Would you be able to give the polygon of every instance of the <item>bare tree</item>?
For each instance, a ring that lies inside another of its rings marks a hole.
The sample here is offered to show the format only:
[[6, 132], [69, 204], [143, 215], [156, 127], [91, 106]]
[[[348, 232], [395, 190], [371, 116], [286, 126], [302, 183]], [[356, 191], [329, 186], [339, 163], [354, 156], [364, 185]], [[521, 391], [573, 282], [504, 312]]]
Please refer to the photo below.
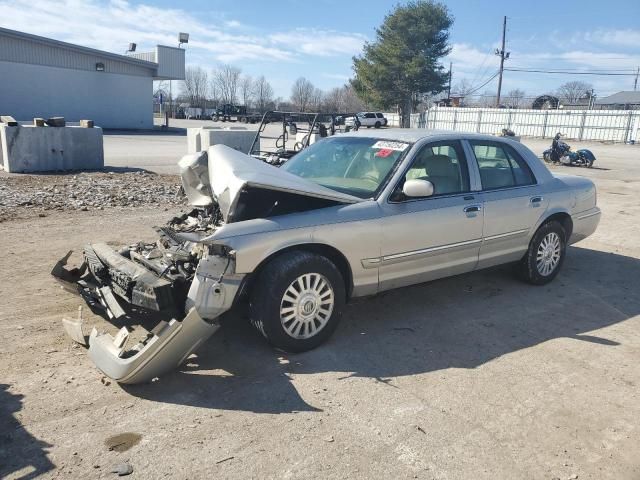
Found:
[[509, 91], [506, 97], [505, 102], [508, 107], [513, 108], [521, 108], [524, 102], [523, 101], [525, 96], [525, 92], [519, 89], [515, 89]]
[[217, 73], [215, 70], [211, 72], [209, 86], [208, 94], [212, 104], [217, 107], [221, 102], [221, 91], [218, 85], [217, 78]]
[[185, 71], [185, 79], [183, 82], [183, 95], [187, 97], [189, 102], [192, 107], [202, 107], [207, 95], [208, 83], [208, 73], [200, 67], [187, 67]]
[[314, 93], [315, 87], [309, 80], [303, 77], [299, 77], [293, 84], [291, 96], [291, 103], [302, 112], [306, 111]]
[[273, 103], [274, 99], [273, 97], [274, 93], [273, 89], [269, 83], [264, 76], [258, 77], [253, 84], [253, 96], [255, 101], [255, 105], [258, 110], [263, 113], [267, 110], [269, 105]]
[[351, 85], [344, 85], [344, 86], [334, 88], [325, 94], [324, 99], [324, 107], [327, 111], [337, 113], [355, 113], [360, 111], [367, 110], [367, 108], [359, 98]]
[[575, 104], [580, 99], [587, 97], [591, 95], [592, 85], [588, 83], [580, 81], [570, 81], [560, 86], [557, 94], [559, 98], [569, 104]]
[[473, 85], [467, 79], [463, 79], [458, 82], [452, 87], [452, 96], [459, 96], [461, 99], [461, 105], [467, 104], [467, 97], [473, 93]]
[[488, 108], [495, 108], [496, 104], [497, 97], [491, 91], [485, 90], [485, 92], [480, 96], [476, 102], [477, 106]]
[[240, 81], [241, 69], [230, 65], [224, 65], [216, 72], [215, 81], [219, 90], [221, 101], [226, 104], [235, 104], [237, 100], [238, 89]]
[[309, 100], [309, 106], [311, 111], [318, 112], [322, 111], [323, 107], [324, 96], [324, 92], [318, 88], [314, 88]]
[[254, 98], [253, 83], [253, 79], [249, 76], [243, 76], [239, 82], [239, 86], [240, 96], [242, 100], [242, 104], [248, 108], [251, 108], [251, 105]]

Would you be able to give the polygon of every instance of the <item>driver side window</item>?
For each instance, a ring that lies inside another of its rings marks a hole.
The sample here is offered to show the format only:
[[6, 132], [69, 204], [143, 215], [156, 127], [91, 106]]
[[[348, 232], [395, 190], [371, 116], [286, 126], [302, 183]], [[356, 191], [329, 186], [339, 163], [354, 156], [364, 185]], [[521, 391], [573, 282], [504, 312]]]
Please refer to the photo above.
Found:
[[455, 194], [469, 192], [470, 186], [468, 169], [460, 143], [456, 141], [446, 141], [429, 144], [422, 148], [416, 155], [400, 186], [400, 191], [405, 181], [414, 179], [427, 180], [433, 184], [434, 190], [434, 196]]

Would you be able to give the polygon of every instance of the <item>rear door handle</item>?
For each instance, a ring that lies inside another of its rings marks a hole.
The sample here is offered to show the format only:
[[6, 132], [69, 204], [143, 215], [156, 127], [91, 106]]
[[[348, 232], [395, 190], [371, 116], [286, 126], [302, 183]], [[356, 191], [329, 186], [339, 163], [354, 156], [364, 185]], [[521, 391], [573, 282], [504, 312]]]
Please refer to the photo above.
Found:
[[463, 211], [466, 213], [470, 213], [477, 212], [481, 211], [482, 207], [479, 205], [472, 205], [464, 207]]
[[532, 206], [537, 207], [542, 202], [543, 198], [542, 196], [535, 196], [530, 198], [530, 204], [532, 204]]

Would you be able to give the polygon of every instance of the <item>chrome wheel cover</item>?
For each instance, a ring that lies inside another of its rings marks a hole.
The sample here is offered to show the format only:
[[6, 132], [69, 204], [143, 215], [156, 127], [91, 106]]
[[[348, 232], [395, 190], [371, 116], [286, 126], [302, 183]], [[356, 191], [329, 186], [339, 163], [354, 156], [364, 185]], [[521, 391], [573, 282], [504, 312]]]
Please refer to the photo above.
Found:
[[319, 333], [325, 326], [330, 318], [334, 308], [335, 298], [333, 289], [326, 277], [317, 273], [306, 273], [295, 279], [286, 290], [281, 301], [280, 310], [281, 323], [286, 333], [294, 339], [308, 339]]
[[537, 270], [539, 274], [546, 277], [553, 273], [560, 261], [561, 255], [561, 241], [559, 235], [554, 232], [549, 232], [542, 240], [537, 250], [536, 261]]

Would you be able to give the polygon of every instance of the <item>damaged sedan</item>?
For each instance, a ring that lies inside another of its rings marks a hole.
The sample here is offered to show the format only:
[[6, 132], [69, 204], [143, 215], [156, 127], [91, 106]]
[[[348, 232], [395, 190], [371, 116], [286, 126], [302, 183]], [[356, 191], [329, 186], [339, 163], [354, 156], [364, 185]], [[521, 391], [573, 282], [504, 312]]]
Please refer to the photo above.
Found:
[[[323, 139], [297, 154], [279, 169], [223, 145], [211, 146], [208, 151], [186, 156], [179, 161], [183, 187], [193, 210], [156, 229], [159, 238], [153, 243], [138, 242], [116, 251], [102, 242], [84, 246], [84, 261], [78, 268], [67, 268], [68, 255], [54, 267], [52, 274], [111, 320], [147, 316], [157, 323], [141, 341], [128, 348], [130, 332], [124, 326], [116, 336], [92, 331], [88, 337], [89, 354], [100, 370], [120, 383], [147, 382], [180, 364], [219, 328], [219, 317], [239, 302], [248, 302], [251, 322], [274, 346], [293, 352], [307, 351], [326, 341], [336, 328], [344, 305], [349, 299], [513, 261], [521, 277], [533, 285], [547, 284], [558, 274], [568, 246], [595, 232], [600, 216], [594, 183], [584, 177], [554, 176], [532, 152], [516, 141], [489, 136], [424, 130], [390, 129], [384, 131], [347, 133]], [[81, 318], [63, 321], [66, 331], [78, 342], [86, 343]]]

